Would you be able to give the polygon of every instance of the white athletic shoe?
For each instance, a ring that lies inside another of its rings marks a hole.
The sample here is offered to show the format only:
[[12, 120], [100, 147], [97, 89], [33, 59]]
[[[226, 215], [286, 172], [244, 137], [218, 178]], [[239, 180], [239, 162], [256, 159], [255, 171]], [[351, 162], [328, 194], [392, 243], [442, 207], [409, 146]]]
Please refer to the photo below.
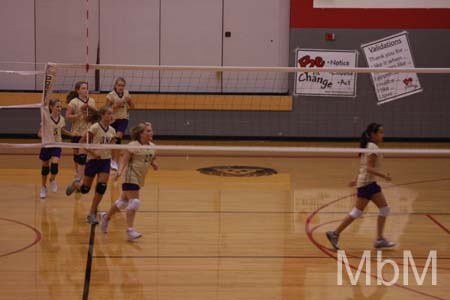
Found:
[[39, 194], [41, 199], [42, 199], [46, 198], [47, 194], [47, 188], [45, 187], [41, 187], [40, 194]]
[[395, 242], [389, 241], [384, 238], [380, 239], [377, 239], [374, 243], [374, 247], [378, 249], [383, 248], [388, 248], [393, 247], [397, 244]]
[[100, 215], [100, 227], [102, 232], [106, 234], [107, 232], [109, 220], [107, 220], [107, 213], [105, 212], [101, 212]]
[[128, 241], [132, 241], [137, 239], [141, 237], [143, 235], [139, 233], [133, 229], [128, 229], [127, 232], [127, 239]]
[[111, 169], [115, 171], [119, 170], [118, 169], [118, 165], [116, 161], [115, 160], [111, 160], [111, 164], [109, 165], [111, 165]]
[[58, 191], [58, 187], [56, 181], [57, 180], [53, 180], [52, 182], [51, 180], [49, 184], [52, 191], [53, 192], [57, 193], [56, 192]]

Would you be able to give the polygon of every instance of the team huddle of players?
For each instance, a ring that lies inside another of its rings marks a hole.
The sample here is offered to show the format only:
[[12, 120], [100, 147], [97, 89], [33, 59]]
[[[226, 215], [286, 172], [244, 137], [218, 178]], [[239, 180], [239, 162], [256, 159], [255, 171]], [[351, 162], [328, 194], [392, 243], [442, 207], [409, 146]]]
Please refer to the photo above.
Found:
[[[84, 81], [76, 82], [74, 90], [67, 95], [67, 108], [65, 116], [71, 124], [70, 132], [65, 129], [66, 123], [65, 119], [61, 114], [62, 104], [60, 99], [48, 99], [44, 105], [42, 117], [43, 118], [39, 134], [44, 142], [62, 142], [62, 134], [70, 136], [72, 143], [106, 144], [104, 148], [97, 149], [79, 148], [73, 148], [73, 156], [75, 175], [73, 182], [66, 188], [66, 195], [70, 196], [74, 192], [85, 194], [89, 193], [96, 176], [97, 178], [94, 194], [90, 210], [87, 216], [87, 222], [94, 225], [99, 223], [97, 219], [97, 209], [106, 191], [111, 169], [115, 171], [115, 178], [122, 177], [122, 191], [119, 198], [107, 213], [100, 213], [100, 227], [103, 232], [107, 233], [109, 221], [112, 215], [122, 209], [126, 209], [127, 221], [127, 229], [126, 236], [129, 241], [139, 238], [141, 234], [134, 230], [134, 216], [140, 205], [139, 189], [144, 185], [145, 177], [150, 167], [157, 170], [158, 166], [155, 160], [155, 151], [147, 147], [133, 147], [122, 152], [108, 148], [107, 144], [120, 144], [128, 126], [129, 118], [129, 109], [135, 107], [130, 95], [126, 88], [126, 82], [124, 78], [119, 77], [115, 81], [113, 90], [106, 96], [106, 106], [97, 108], [95, 100], [89, 96], [88, 83]], [[50, 174], [49, 183], [50, 189], [56, 193], [58, 189], [56, 178], [58, 171], [58, 162], [61, 156], [61, 148], [57, 147], [41, 149], [39, 157], [42, 162], [42, 185], [39, 196], [43, 199], [47, 197], [47, 178]], [[137, 124], [130, 131], [131, 141], [128, 145], [137, 146], [142, 145], [153, 146], [153, 129], [151, 123], [146, 122]]]

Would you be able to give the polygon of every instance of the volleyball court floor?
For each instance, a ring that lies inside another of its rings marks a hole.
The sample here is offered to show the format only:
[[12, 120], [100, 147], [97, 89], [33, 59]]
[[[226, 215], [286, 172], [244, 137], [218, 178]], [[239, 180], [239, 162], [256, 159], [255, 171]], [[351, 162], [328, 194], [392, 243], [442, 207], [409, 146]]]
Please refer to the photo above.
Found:
[[[358, 268], [363, 250], [371, 250], [371, 285], [366, 285], [365, 266], [356, 285], [352, 285], [347, 274], [343, 273], [343, 285], [337, 285], [338, 271], [335, 251], [331, 250], [324, 233], [334, 228], [352, 207], [355, 200], [354, 190], [346, 185], [358, 173], [358, 159], [353, 155], [312, 154], [294, 155], [218, 153], [162, 153], [158, 158], [160, 170], [150, 172], [141, 193], [141, 207], [136, 216], [135, 227], [144, 236], [135, 242], [125, 241], [125, 213], [113, 217], [106, 235], [97, 227], [84, 222], [93, 194], [67, 197], [63, 191], [73, 178], [71, 150], [64, 149], [57, 181], [60, 189], [43, 200], [39, 199], [40, 179], [40, 164], [36, 150], [1, 149], [0, 157], [0, 265], [0, 299], [196, 299], [450, 299], [450, 157], [385, 157], [383, 165], [393, 176], [393, 183], [380, 182], [392, 211], [386, 226], [386, 237], [399, 243], [394, 249], [381, 251], [383, 259], [393, 259], [401, 269], [399, 280], [392, 286], [377, 285], [376, 252], [372, 247], [376, 226], [377, 209], [370, 203], [363, 217], [355, 222], [343, 233], [340, 243], [352, 267]], [[416, 283], [413, 273], [409, 269], [409, 286], [403, 283], [403, 250], [411, 250], [420, 275], [432, 249], [437, 253], [437, 285], [432, 285], [430, 265], [422, 286]], [[212, 166], [254, 166], [274, 169], [277, 173], [265, 176], [218, 176], [201, 174], [197, 169]], [[120, 183], [110, 181], [99, 210], [105, 211], [114, 203], [120, 193]], [[393, 267], [386, 266], [382, 271], [386, 281], [393, 277]]]

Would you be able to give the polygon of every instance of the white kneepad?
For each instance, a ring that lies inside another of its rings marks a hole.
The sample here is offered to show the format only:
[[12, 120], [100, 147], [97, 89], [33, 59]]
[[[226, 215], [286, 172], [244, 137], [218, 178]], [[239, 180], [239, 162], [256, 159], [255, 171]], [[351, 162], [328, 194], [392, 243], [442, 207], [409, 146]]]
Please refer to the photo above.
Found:
[[127, 201], [122, 200], [124, 199], [118, 199], [115, 203], [116, 207], [119, 209], [123, 209], [127, 208], [128, 204]]
[[130, 210], [138, 211], [137, 210], [139, 209], [140, 205], [140, 200], [136, 198], [129, 200], [127, 209]]
[[350, 213], [349, 214], [352, 218], [356, 219], [360, 217], [361, 216], [363, 212], [359, 209], [355, 207], [354, 207]]
[[390, 213], [390, 207], [388, 206], [386, 206], [379, 209], [379, 215], [385, 217], [387, 217]]

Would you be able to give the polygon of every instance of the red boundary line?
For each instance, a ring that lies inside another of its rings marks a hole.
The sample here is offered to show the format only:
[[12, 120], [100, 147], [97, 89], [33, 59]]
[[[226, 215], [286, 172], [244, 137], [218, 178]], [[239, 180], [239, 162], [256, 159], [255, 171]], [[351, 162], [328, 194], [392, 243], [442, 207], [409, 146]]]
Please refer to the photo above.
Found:
[[39, 231], [35, 228], [29, 225], [15, 220], [3, 218], [0, 218], [0, 220], [2, 220], [22, 225], [34, 231], [35, 235], [35, 238], [33, 242], [26, 246], [21, 248], [4, 254], [0, 254], [0, 257], [2, 257], [14, 254], [25, 250], [33, 246], [39, 242], [42, 238], [42, 235], [40, 231]]
[[[314, 230], [320, 226], [328, 224], [337, 221], [335, 220], [331, 221], [318, 225], [311, 229], [310, 227], [311, 221], [314, 217], [317, 214], [323, 209], [335, 203], [340, 201], [354, 196], [356, 194], [351, 194], [331, 201], [323, 205], [310, 214], [305, 222], [305, 232], [309, 240], [321, 251], [331, 258], [337, 260], [337, 257], [332, 254], [330, 250], [319, 243], [314, 239], [313, 234]], [[395, 283], [394, 286], [410, 291], [414, 293], [440, 300], [447, 300], [444, 298], [442, 298], [429, 294]], [[397, 186], [409, 185], [430, 182], [436, 182], [440, 181], [449, 180], [450, 178], [441, 178], [443, 179], [428, 180], [418, 181], [405, 183], [396, 185]], [[349, 266], [355, 270], [359, 270], [355, 266], [351, 265]], [[371, 277], [376, 278], [378, 277], [370, 273]], [[361, 272], [365, 274], [365, 271], [361, 270]], [[390, 188], [395, 186], [391, 186]]]
[[[332, 221], [316, 225], [316, 226], [311, 229], [311, 233], [314, 233], [314, 231], [323, 226], [332, 223], [341, 221], [339, 220], [335, 220], [333, 221]], [[346, 251], [346, 254], [348, 257], [360, 259], [361, 257], [351, 253], [352, 252]], [[320, 247], [327, 249], [331, 251], [335, 251], [333, 249], [329, 248], [324, 245], [317, 242], [318, 245], [320, 245]], [[436, 269], [440, 270], [444, 270], [446, 271], [450, 270], [450, 268], [443, 267], [439, 267]], [[399, 261], [394, 261], [399, 265], [404, 265], [403, 262]], [[428, 259], [428, 257], [422, 257], [418, 258], [414, 257], [414, 259]], [[425, 266], [417, 264], [416, 263], [416, 267], [424, 268]], [[385, 258], [389, 259], [393, 259], [396, 257], [385, 257]]]
[[442, 229], [446, 232], [448, 233], [446, 234], [450, 234], [450, 230], [448, 229], [441, 223], [431, 216], [431, 214], [426, 214], [426, 216]]

